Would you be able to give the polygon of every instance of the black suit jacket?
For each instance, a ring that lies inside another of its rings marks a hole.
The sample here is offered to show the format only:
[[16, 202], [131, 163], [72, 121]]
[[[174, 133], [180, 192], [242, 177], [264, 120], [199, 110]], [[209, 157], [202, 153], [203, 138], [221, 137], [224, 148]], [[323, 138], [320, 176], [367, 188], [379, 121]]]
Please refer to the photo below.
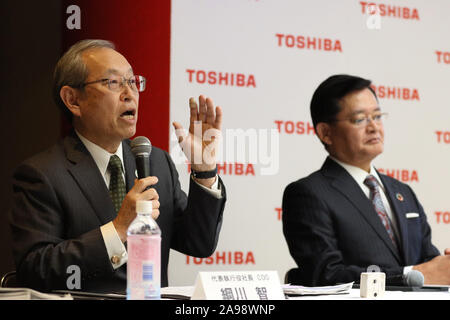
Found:
[[[124, 292], [126, 285], [126, 264], [114, 271], [108, 257], [100, 227], [114, 219], [116, 215], [107, 187], [92, 157], [74, 132], [50, 149], [26, 161], [17, 168], [13, 177], [13, 185], [14, 197], [10, 220], [13, 240], [13, 253], [16, 265], [18, 278], [22, 285], [44, 291], [56, 289], [67, 289], [66, 280], [72, 274], [67, 272], [68, 265], [80, 266], [82, 281], [80, 290], [91, 291], [107, 291]], [[223, 198], [217, 199], [191, 180], [188, 198], [181, 189], [176, 169], [169, 155], [163, 150], [153, 147], [150, 157], [150, 174], [158, 177], [158, 182], [154, 187], [159, 194], [160, 212], [157, 222], [162, 232], [161, 263], [161, 286], [168, 286], [167, 271], [170, 248], [192, 256], [207, 257], [213, 253], [217, 244], [226, 196], [224, 184], [219, 180]], [[123, 152], [127, 191], [134, 185], [136, 167], [129, 140], [123, 140]]]
[[[379, 174], [386, 190], [387, 196], [397, 220], [400, 237], [401, 248], [399, 253], [394, 247], [371, 202], [363, 192], [357, 183], [344, 168], [328, 157], [321, 169], [304, 178], [289, 184], [284, 191], [282, 208], [283, 212], [283, 231], [291, 254], [299, 267], [291, 281], [310, 286], [335, 284], [344, 282], [359, 281], [361, 272], [366, 272], [369, 265], [378, 265], [387, 277], [402, 275], [404, 266], [413, 265], [427, 261], [440, 254], [431, 242], [431, 232], [423, 209], [412, 190], [409, 186], [385, 175]], [[417, 218], [407, 218], [406, 213], [419, 213]]]

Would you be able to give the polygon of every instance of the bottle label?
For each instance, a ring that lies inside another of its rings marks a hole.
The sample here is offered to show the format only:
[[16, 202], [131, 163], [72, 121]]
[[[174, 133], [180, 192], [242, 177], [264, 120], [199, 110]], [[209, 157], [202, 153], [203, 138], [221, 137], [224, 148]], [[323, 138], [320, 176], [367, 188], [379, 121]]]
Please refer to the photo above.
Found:
[[127, 239], [128, 260], [127, 265], [127, 298], [132, 300], [155, 299], [160, 299], [160, 282], [161, 254], [160, 250], [161, 240], [161, 236], [135, 235], [129, 235]]

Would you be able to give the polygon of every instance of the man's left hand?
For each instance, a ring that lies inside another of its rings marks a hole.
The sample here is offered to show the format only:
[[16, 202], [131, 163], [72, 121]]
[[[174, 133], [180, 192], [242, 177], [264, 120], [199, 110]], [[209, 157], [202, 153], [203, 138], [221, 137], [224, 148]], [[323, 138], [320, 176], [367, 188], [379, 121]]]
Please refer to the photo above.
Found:
[[[219, 106], [215, 107], [211, 98], [206, 98], [201, 94], [197, 103], [194, 98], [189, 98], [190, 112], [190, 127], [187, 135], [182, 125], [177, 122], [172, 122], [180, 145], [188, 160], [190, 161], [192, 170], [199, 172], [214, 170], [216, 167], [216, 152], [221, 136], [222, 110]], [[216, 178], [208, 179], [196, 179], [200, 184], [210, 187], [214, 182]]]

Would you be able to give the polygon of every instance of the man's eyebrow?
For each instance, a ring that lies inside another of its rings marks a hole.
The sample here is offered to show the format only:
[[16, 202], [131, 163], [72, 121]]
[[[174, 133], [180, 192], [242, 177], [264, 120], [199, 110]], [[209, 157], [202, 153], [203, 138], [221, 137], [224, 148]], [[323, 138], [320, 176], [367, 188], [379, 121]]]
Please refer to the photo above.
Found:
[[[365, 112], [365, 110], [355, 110], [355, 111], [351, 113], [351, 115], [364, 114]], [[372, 110], [372, 112], [381, 111], [381, 110], [380, 106], [377, 106], [376, 108]]]
[[[112, 68], [106, 70], [105, 74], [112, 74], [121, 75], [121, 71], [120, 73], [119, 70]], [[130, 73], [133, 74], [133, 69], [131, 68], [125, 73], [128, 74]]]

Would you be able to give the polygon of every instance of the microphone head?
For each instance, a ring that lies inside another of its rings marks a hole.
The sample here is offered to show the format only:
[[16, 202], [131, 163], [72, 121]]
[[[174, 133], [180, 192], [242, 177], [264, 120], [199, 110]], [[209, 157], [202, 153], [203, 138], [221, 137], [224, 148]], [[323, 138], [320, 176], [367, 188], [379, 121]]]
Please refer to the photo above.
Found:
[[152, 147], [149, 139], [143, 136], [139, 136], [134, 138], [131, 142], [131, 150], [135, 157], [139, 156], [137, 155], [149, 156], [151, 152]]
[[405, 279], [405, 284], [410, 287], [422, 287], [424, 284], [424, 277], [422, 273], [420, 271], [416, 270], [412, 270], [406, 274]]

